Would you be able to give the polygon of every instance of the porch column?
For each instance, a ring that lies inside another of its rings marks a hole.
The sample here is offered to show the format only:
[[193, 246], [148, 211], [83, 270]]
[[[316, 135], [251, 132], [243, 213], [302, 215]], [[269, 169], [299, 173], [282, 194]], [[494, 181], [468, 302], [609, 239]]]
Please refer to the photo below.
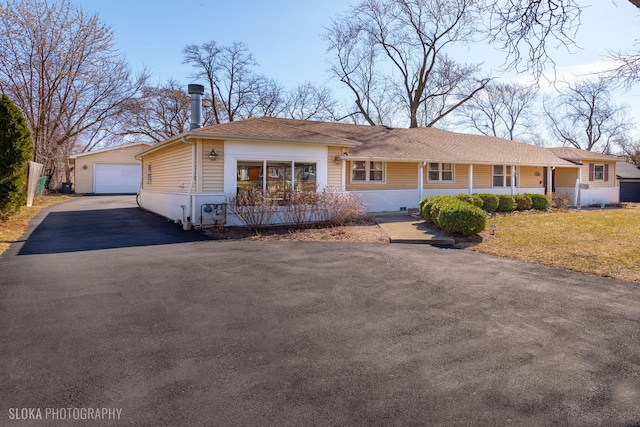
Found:
[[516, 181], [516, 167], [517, 166], [513, 165], [511, 167], [511, 196], [513, 196], [517, 193], [515, 193]]
[[343, 159], [342, 161], [341, 159], [341, 191], [344, 192], [346, 191], [346, 165], [347, 161]]
[[576, 182], [576, 188], [574, 192], [574, 206], [581, 204], [580, 200], [582, 179], [581, 177], [582, 173], [582, 168], [578, 168], [578, 176]]
[[552, 193], [553, 185], [553, 169], [555, 169], [555, 167], [553, 167], [549, 166], [548, 168], [547, 166], [547, 197], [551, 197]]
[[469, 194], [472, 194], [473, 192], [473, 164], [469, 164], [468, 167], [468, 190]]
[[424, 163], [420, 162], [422, 163], [418, 163], [418, 183], [419, 197], [419, 201], [421, 201], [424, 196], [423, 195], [423, 183], [424, 175], [423, 177], [424, 169]]

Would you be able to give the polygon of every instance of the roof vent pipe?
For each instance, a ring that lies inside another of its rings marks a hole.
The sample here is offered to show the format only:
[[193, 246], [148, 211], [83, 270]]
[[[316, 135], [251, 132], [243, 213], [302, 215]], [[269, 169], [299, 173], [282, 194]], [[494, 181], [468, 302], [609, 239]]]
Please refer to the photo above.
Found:
[[199, 84], [188, 84], [188, 92], [191, 96], [191, 117], [190, 130], [196, 129], [202, 127], [203, 122], [202, 113], [202, 97], [204, 94], [204, 86]]

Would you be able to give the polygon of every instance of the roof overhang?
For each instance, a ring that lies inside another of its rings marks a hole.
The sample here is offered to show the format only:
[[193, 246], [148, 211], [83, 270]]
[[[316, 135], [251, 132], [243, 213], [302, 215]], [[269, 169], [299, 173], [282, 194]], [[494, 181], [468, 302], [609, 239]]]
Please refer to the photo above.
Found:
[[68, 159], [75, 159], [81, 157], [102, 153], [110, 151], [138, 146], [150, 146], [151, 144], [144, 142], [140, 142], [136, 143], [133, 143], [121, 145], [120, 146], [108, 147], [103, 149], [92, 151], [74, 154], [70, 155]]

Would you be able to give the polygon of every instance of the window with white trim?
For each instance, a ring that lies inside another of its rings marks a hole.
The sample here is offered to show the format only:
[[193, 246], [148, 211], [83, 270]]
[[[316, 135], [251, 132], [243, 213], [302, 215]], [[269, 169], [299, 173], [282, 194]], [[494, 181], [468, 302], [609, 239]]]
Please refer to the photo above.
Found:
[[385, 163], [380, 161], [352, 161], [351, 168], [351, 182], [384, 182]]
[[[508, 165], [493, 165], [493, 174], [492, 187], [511, 187], [512, 173], [512, 166]], [[514, 185], [517, 185], [517, 177], [515, 182], [514, 180]]]
[[146, 183], [148, 184], [152, 184], [152, 164], [150, 163], [148, 163], [146, 169]]
[[595, 164], [594, 167], [593, 180], [604, 180], [604, 172], [605, 168], [603, 164]]
[[432, 181], [453, 182], [454, 180], [453, 167], [453, 163], [429, 163], [428, 170], [428, 181]]

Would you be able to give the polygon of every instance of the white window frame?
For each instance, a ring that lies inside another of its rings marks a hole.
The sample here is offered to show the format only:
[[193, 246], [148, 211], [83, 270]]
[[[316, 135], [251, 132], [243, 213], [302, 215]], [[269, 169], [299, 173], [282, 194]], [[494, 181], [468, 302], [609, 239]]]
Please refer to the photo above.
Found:
[[[511, 182], [508, 182], [507, 178], [512, 179], [512, 170], [516, 166], [508, 165], [492, 165], [492, 188], [507, 188], [511, 187]], [[500, 166], [504, 169], [502, 174], [495, 174], [495, 166]], [[502, 177], [502, 185], [495, 185], [494, 179], [499, 176]], [[517, 169], [516, 172], [513, 176], [513, 179], [515, 179], [514, 186], [517, 187]]]
[[[386, 162], [382, 161], [372, 161], [352, 160], [351, 164], [350, 183], [368, 183], [372, 184], [379, 183], [386, 183]], [[370, 179], [372, 171], [378, 171], [377, 169], [373, 169], [372, 166], [373, 163], [380, 163], [382, 166], [382, 180], [374, 180]], [[365, 180], [358, 180], [354, 179], [354, 172], [357, 171], [365, 171]], [[365, 162], [365, 169], [354, 169], [354, 164], [357, 162]]]
[[[450, 183], [455, 182], [455, 167], [453, 163], [445, 163], [429, 162], [427, 165], [427, 182], [439, 182]], [[443, 179], [443, 175], [446, 171], [451, 173], [451, 179]], [[438, 172], [438, 179], [431, 179], [431, 172]], [[448, 165], [450, 166], [450, 170], [445, 170], [443, 166]], [[439, 168], [436, 170], [432, 169], [432, 165], [435, 165]]]
[[[605, 165], [603, 164], [594, 164], [593, 175], [593, 180], [596, 181], [604, 181], [605, 171]], [[597, 168], [601, 168], [601, 172], [598, 172]], [[600, 178], [598, 178], [598, 174], [600, 174]]]

